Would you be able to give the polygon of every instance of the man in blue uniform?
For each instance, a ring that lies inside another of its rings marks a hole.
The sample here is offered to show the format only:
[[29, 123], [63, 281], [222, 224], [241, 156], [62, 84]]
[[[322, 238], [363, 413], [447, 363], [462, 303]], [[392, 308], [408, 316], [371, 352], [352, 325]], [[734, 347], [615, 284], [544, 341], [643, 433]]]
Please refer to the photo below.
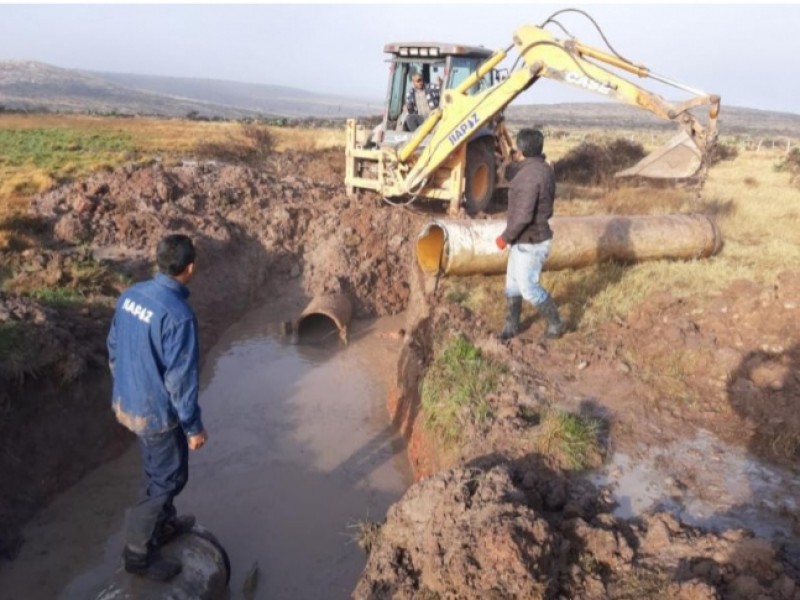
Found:
[[207, 439], [198, 402], [199, 380], [199, 352], [197, 319], [187, 300], [189, 292], [186, 286], [195, 271], [195, 248], [186, 235], [174, 234], [161, 239], [157, 248], [158, 273], [153, 279], [131, 286], [118, 299], [107, 341], [113, 384], [112, 406], [119, 422], [138, 436], [147, 486], [145, 495], [129, 510], [126, 541], [123, 557], [126, 571], [151, 579], [163, 581], [169, 580], [181, 571], [181, 563], [161, 557], [158, 549], [176, 536], [191, 529], [195, 520], [191, 515], [177, 516], [173, 501], [188, 482], [188, 451], [201, 448]]

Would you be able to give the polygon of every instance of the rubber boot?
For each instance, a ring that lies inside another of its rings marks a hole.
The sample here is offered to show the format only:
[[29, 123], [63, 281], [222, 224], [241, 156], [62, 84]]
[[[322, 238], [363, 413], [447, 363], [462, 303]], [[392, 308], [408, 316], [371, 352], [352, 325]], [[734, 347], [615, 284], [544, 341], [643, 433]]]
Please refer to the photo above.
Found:
[[552, 297], [548, 296], [547, 300], [536, 307], [545, 318], [548, 324], [545, 332], [545, 336], [552, 339], [559, 338], [563, 335], [564, 329], [564, 325], [562, 321], [556, 304]]
[[499, 335], [499, 339], [505, 341], [517, 335], [519, 328], [522, 304], [522, 296], [514, 296], [512, 297], [506, 297], [506, 315], [504, 328]]
[[126, 546], [123, 555], [125, 571], [131, 574], [139, 576], [151, 580], [164, 582], [172, 579], [182, 571], [182, 566], [180, 562], [164, 558], [160, 554], [153, 550], [146, 553], [139, 553]]
[[194, 515], [187, 514], [170, 519], [161, 524], [156, 530], [152, 538], [152, 545], [157, 548], [165, 545], [177, 537], [189, 532], [194, 527], [196, 520]]

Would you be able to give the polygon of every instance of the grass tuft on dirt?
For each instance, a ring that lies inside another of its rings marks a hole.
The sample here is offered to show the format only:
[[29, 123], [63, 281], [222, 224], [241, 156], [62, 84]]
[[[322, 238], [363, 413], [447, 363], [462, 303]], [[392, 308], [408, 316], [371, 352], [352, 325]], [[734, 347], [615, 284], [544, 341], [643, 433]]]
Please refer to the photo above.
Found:
[[600, 466], [603, 461], [603, 450], [601, 438], [604, 425], [600, 419], [553, 409], [544, 411], [535, 434], [534, 446], [537, 451], [549, 457], [561, 468], [581, 471]]
[[445, 447], [456, 445], [461, 441], [467, 427], [479, 426], [488, 420], [492, 413], [487, 397], [497, 389], [504, 367], [486, 356], [462, 335], [449, 340], [437, 353], [423, 380], [422, 387], [422, 409], [427, 427]]
[[381, 533], [381, 524], [367, 518], [355, 521], [354, 523], [348, 525], [348, 528], [352, 530], [351, 538], [366, 555], [369, 555], [373, 547], [379, 542]]

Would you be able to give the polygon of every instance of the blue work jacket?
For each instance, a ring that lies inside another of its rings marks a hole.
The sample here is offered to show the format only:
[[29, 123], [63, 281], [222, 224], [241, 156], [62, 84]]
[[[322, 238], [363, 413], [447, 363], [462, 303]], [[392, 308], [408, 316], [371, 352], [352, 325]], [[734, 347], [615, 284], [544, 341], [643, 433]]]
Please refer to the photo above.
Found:
[[198, 327], [195, 314], [187, 302], [189, 290], [175, 279], [159, 273], [151, 280], [135, 284], [124, 292], [118, 300], [107, 340], [110, 367], [113, 377], [112, 407], [119, 422], [138, 435], [145, 437], [167, 431], [180, 425], [188, 437], [200, 433], [203, 428], [198, 400], [199, 386], [199, 358]]

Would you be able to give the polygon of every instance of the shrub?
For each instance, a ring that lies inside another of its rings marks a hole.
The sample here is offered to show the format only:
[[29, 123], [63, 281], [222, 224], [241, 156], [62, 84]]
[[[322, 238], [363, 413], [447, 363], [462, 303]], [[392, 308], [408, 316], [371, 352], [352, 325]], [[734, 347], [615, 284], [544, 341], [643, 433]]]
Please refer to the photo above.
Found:
[[793, 183], [800, 181], [800, 148], [796, 147], [790, 150], [782, 161], [776, 166], [776, 170], [782, 172], [788, 172], [790, 176], [790, 182]]
[[614, 180], [614, 174], [618, 171], [631, 166], [643, 158], [646, 154], [642, 145], [623, 138], [618, 138], [604, 145], [584, 142], [571, 150], [561, 159], [555, 163], [554, 168], [557, 181], [585, 185], [610, 185]]
[[714, 165], [722, 161], [731, 161], [738, 157], [738, 150], [735, 145], [721, 143], [717, 143], [712, 149], [709, 155], [709, 166]]

